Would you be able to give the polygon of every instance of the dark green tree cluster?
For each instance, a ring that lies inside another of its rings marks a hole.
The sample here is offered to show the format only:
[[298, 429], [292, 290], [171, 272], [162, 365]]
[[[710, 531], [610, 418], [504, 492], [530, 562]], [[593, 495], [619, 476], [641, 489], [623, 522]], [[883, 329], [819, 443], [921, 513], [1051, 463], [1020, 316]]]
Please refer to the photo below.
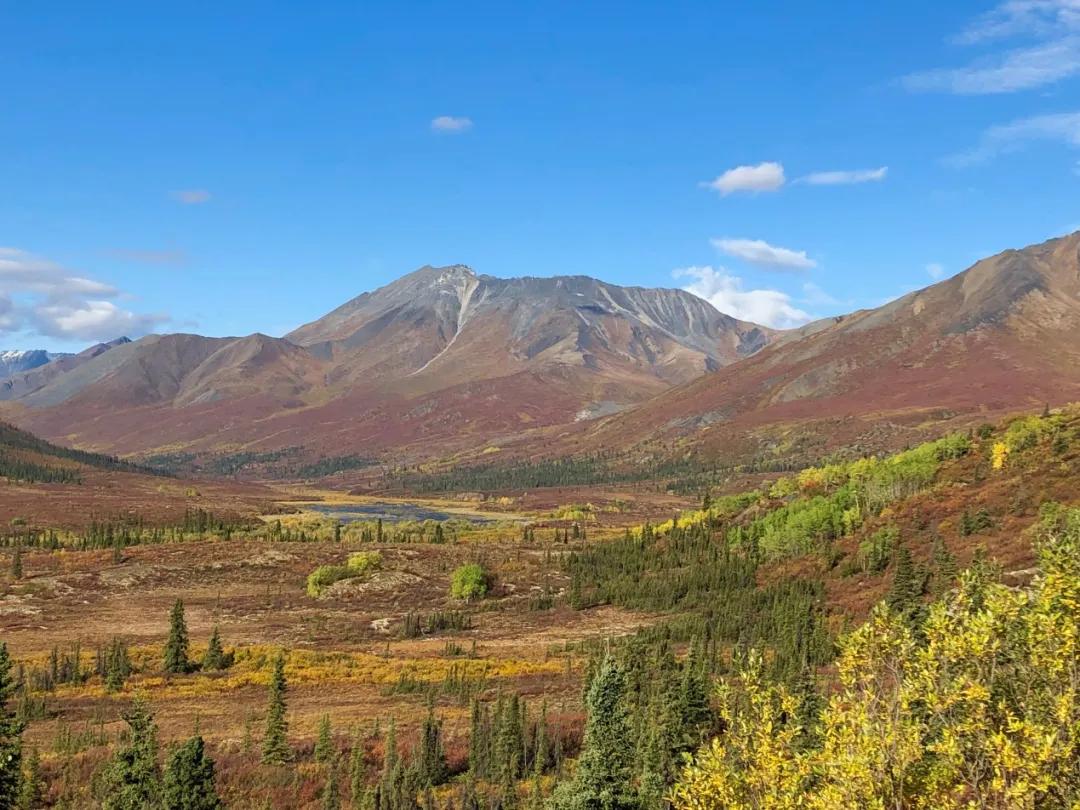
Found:
[[823, 622], [823, 584], [809, 579], [781, 580], [760, 588], [757, 579], [758, 560], [752, 555], [721, 541], [725, 526], [721, 523], [703, 522], [676, 526], [661, 537], [647, 524], [641, 532], [568, 554], [564, 563], [571, 576], [570, 603], [578, 609], [598, 604], [613, 604], [634, 609], [677, 614], [661, 631], [682, 642], [696, 635], [711, 646], [722, 640], [745, 647], [766, 646], [771, 650], [770, 666], [780, 677], [793, 678], [807, 665], [825, 664], [832, 656], [832, 644]]
[[158, 761], [157, 729], [148, 706], [140, 697], [123, 717], [128, 725], [126, 740], [95, 777], [94, 790], [104, 810], [220, 810], [223, 806], [216, 791], [214, 761], [206, 754], [203, 738], [197, 734], [171, 751], [164, 772]]

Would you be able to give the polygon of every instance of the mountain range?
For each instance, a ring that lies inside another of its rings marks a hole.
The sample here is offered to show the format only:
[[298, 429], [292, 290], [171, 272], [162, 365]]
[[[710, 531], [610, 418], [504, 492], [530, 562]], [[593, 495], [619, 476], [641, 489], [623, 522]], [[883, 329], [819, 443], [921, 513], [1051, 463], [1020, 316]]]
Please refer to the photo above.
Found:
[[122, 454], [258, 451], [300, 447], [314, 454], [374, 454], [396, 447], [422, 454], [464, 449], [543, 426], [569, 423], [617, 411], [761, 350], [777, 333], [722, 314], [702, 299], [683, 291], [619, 287], [583, 277], [499, 279], [459, 266], [420, 269], [382, 288], [360, 296], [280, 339], [260, 334], [234, 338], [212, 338], [188, 334], [157, 335], [95, 347], [61, 364], [49, 364], [6, 381], [7, 417], [41, 435], [70, 444]]
[[28, 371], [46, 364], [65, 355], [52, 353], [45, 350], [37, 349], [33, 350], [0, 350], [0, 378], [6, 378], [24, 371]]
[[1010, 410], [1080, 398], [1080, 238], [1080, 233], [985, 259], [959, 275], [881, 306], [782, 332], [733, 319], [687, 291], [620, 287], [582, 276], [504, 279], [477, 274], [463, 265], [421, 268], [279, 338], [258, 334], [228, 339], [178, 333], [115, 341], [11, 375], [0, 383], [3, 417], [53, 441], [119, 454], [267, 452], [289, 448], [314, 457], [353, 455], [411, 461], [488, 453], [501, 446], [512, 454], [574, 453], [589, 450], [684, 446], [716, 453], [753, 448], [779, 452], [797, 442], [821, 445], [896, 436], [930, 422], [971, 421]]

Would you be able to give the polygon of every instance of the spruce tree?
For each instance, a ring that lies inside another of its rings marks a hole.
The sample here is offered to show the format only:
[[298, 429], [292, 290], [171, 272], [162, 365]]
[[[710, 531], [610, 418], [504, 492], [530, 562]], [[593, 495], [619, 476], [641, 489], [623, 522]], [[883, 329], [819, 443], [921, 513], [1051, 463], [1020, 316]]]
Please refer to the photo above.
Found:
[[26, 758], [25, 766], [16, 806], [20, 810], [36, 810], [41, 806], [45, 787], [40, 768], [40, 758], [36, 748], [32, 748]]
[[318, 730], [318, 734], [314, 750], [314, 757], [316, 762], [323, 763], [329, 762], [334, 754], [334, 750], [331, 723], [329, 714], [324, 714], [320, 719]]
[[326, 782], [322, 792], [321, 810], [340, 810], [341, 806], [340, 788], [338, 784], [337, 763], [336, 755], [328, 762]]
[[469, 751], [469, 770], [474, 778], [486, 778], [488, 774], [488, 759], [486, 755], [488, 744], [484, 709], [478, 697], [474, 697], [472, 701], [470, 720]]
[[19, 686], [12, 674], [13, 665], [5, 643], [0, 642], [0, 808], [13, 807], [17, 799], [21, 780], [22, 760], [22, 749], [21, 738], [23, 726], [11, 704], [16, 691]]
[[428, 714], [422, 726], [415, 766], [421, 784], [425, 786], [436, 786], [445, 781], [448, 771], [441, 738], [441, 725], [435, 716], [433, 708], [429, 706]]
[[232, 664], [232, 655], [226, 653], [223, 647], [220, 636], [219, 627], [215, 625], [208, 643], [208, 646], [203, 658], [201, 668], [205, 671], [210, 671], [226, 669]]
[[498, 729], [496, 740], [496, 763], [498, 770], [498, 776], [516, 779], [519, 775], [524, 759], [524, 738], [521, 717], [521, 702], [516, 692], [509, 700], [505, 702], [497, 719]]
[[170, 630], [164, 653], [164, 668], [167, 673], [174, 674], [183, 674], [191, 671], [191, 666], [189, 658], [189, 641], [182, 600], [176, 599], [170, 615]]
[[559, 810], [637, 810], [639, 803], [633, 789], [633, 768], [634, 756], [631, 726], [625, 704], [625, 675], [619, 664], [609, 655], [600, 666], [589, 689], [586, 704], [588, 713], [581, 754], [572, 780], [560, 785], [555, 794], [554, 807]]
[[933, 543], [932, 550], [933, 576], [932, 590], [934, 598], [940, 598], [955, 584], [958, 574], [958, 567], [956, 559], [940, 536], [936, 536]]
[[886, 599], [889, 608], [904, 618], [912, 626], [918, 624], [925, 579], [921, 572], [917, 570], [910, 551], [902, 545], [897, 552], [893, 581]]
[[120, 691], [131, 672], [131, 666], [126, 645], [118, 638], [114, 637], [106, 651], [105, 670], [104, 679], [107, 692], [114, 693]]
[[701, 645], [696, 637], [691, 642], [690, 650], [687, 658], [683, 664], [678, 699], [682, 731], [688, 747], [694, 747], [700, 743], [701, 732], [710, 718], [709, 691], [708, 677], [706, 672]]
[[288, 687], [284, 671], [285, 660], [283, 652], [279, 652], [274, 661], [269, 688], [269, 694], [266, 727], [262, 750], [262, 763], [267, 764], [280, 765], [292, 760], [292, 752], [287, 741], [288, 723], [285, 715], [286, 711], [285, 694]]
[[129, 727], [129, 738], [126, 744], [115, 752], [100, 775], [97, 787], [103, 810], [144, 810], [161, 807], [162, 790], [161, 775], [157, 760], [157, 730], [148, 707], [141, 697], [137, 697], [130, 711], [123, 716]]
[[365, 810], [365, 804], [367, 799], [366, 766], [363, 745], [359, 733], [354, 738], [350, 755], [349, 770], [350, 791], [351, 803], [353, 810]]
[[533, 770], [536, 775], [542, 774], [547, 769], [550, 756], [547, 723], [547, 704], [545, 699], [541, 706], [540, 714], [536, 723], [533, 751]]
[[21, 580], [23, 576], [22, 553], [22, 547], [20, 542], [15, 547], [12, 558], [11, 569], [11, 575], [14, 580]]
[[215, 782], [214, 761], [205, 753], [205, 743], [201, 736], [196, 734], [173, 751], [166, 767], [163, 786], [164, 810], [221, 810], [223, 805], [216, 791]]

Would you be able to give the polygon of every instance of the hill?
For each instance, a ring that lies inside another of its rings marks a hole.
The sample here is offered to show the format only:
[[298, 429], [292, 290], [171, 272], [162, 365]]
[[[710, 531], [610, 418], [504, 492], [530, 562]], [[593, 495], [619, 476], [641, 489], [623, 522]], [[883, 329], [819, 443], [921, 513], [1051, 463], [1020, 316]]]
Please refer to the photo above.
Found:
[[196, 486], [190, 482], [154, 473], [146, 468], [112, 457], [54, 445], [6, 423], [0, 422], [0, 524], [17, 534], [22, 526], [81, 529], [93, 524], [135, 519], [146, 525], [177, 523], [192, 510], [212, 513], [229, 520], [251, 517], [270, 508], [272, 493], [258, 486], [201, 482]]

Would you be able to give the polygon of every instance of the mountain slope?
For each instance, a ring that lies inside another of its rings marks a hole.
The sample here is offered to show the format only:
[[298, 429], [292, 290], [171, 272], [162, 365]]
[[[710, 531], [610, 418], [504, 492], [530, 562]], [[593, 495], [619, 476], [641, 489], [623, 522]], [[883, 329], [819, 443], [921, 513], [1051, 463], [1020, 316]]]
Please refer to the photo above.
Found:
[[823, 447], [861, 439], [882, 430], [902, 432], [932, 418], [971, 420], [979, 415], [1080, 399], [1080, 237], [1079, 233], [1020, 250], [1011, 250], [981, 261], [961, 274], [873, 310], [865, 310], [804, 329], [802, 336], [786, 336], [753, 357], [666, 392], [636, 409], [595, 426], [585, 444], [629, 446], [659, 437], [716, 450], [740, 448], [748, 431], [761, 433], [756, 450], [788, 441], [792, 432], [815, 433]]
[[724, 316], [706, 302], [684, 291], [617, 287], [584, 277], [502, 279], [476, 274], [461, 265], [442, 268], [425, 267], [373, 292], [364, 294], [283, 338], [254, 335], [242, 338], [208, 338], [195, 335], [154, 335], [110, 349], [61, 373], [8, 387], [10, 418], [52, 439], [118, 453], [261, 450], [301, 447], [317, 455], [371, 454], [388, 448], [413, 448], [421, 456], [474, 447], [538, 426], [564, 424], [618, 410], [759, 350], [775, 337], [773, 331]]
[[95, 522], [123, 520], [132, 516], [149, 525], [175, 525], [192, 509], [208, 510], [220, 518], [252, 517], [268, 510], [275, 495], [261, 486], [245, 484], [200, 482], [197, 489], [188, 481], [156, 475], [141, 467], [110, 457], [57, 446], [4, 422], [0, 422], [0, 520], [6, 525], [25, 526], [29, 529], [82, 529]]
[[124, 337], [105, 343], [99, 343], [77, 354], [48, 355], [46, 362], [30, 366], [24, 369], [11, 371], [0, 378], [0, 401], [23, 398], [44, 387], [53, 380], [75, 369], [98, 356], [112, 349], [130, 342], [128, 338]]

